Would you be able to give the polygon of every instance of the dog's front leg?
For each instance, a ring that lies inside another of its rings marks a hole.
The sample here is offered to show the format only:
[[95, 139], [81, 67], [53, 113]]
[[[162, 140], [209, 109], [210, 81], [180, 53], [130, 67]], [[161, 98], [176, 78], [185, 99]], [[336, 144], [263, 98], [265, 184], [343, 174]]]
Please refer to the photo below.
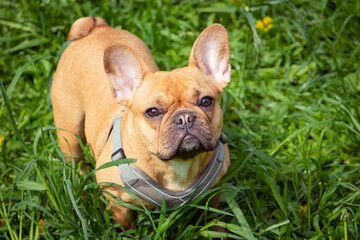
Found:
[[133, 224], [132, 224], [136, 218], [136, 211], [135, 211], [124, 206], [118, 205], [118, 202], [115, 200], [110, 200], [109, 202], [109, 206], [111, 210], [111, 212], [116, 222], [117, 223], [122, 225], [125, 227], [121, 227], [122, 231], [132, 228]]

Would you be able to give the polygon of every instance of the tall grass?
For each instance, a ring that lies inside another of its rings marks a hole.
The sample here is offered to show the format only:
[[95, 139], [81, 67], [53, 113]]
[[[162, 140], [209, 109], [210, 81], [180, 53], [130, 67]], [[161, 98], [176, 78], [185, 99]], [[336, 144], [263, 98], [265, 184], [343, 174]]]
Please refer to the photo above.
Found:
[[[72, 0], [52, 1], [5, 1], [0, 1], [0, 75], [2, 95], [0, 102], [0, 133], [1, 137], [0, 170], [0, 239], [112, 239], [116, 238], [167, 239], [210, 239], [216, 237], [227, 237], [235, 239], [360, 239], [359, 223], [360, 215], [360, 144], [360, 56], [359, 51], [360, 5], [358, 1], [323, 0], [319, 1], [199, 1], [76, 1]], [[79, 175], [79, 167], [72, 162], [66, 162], [59, 149], [55, 136], [49, 93], [49, 89], [61, 47], [73, 21], [82, 16], [101, 16], [112, 26], [125, 29], [139, 36], [149, 46], [160, 69], [167, 70], [185, 66], [193, 43], [199, 33], [208, 25], [217, 22], [225, 26], [229, 33], [231, 51], [232, 81], [223, 94], [221, 104], [224, 114], [224, 130], [227, 135], [232, 161], [229, 171], [217, 187], [190, 204], [173, 211], [161, 210], [150, 212], [140, 208], [135, 228], [122, 232], [115, 223], [93, 173], [95, 165], [87, 147], [83, 145], [90, 174], [86, 176]], [[255, 28], [256, 21], [270, 15], [274, 27], [268, 31]], [[223, 192], [219, 209], [210, 209], [206, 203], [219, 191]], [[228, 233], [215, 232], [211, 226], [222, 226]]]

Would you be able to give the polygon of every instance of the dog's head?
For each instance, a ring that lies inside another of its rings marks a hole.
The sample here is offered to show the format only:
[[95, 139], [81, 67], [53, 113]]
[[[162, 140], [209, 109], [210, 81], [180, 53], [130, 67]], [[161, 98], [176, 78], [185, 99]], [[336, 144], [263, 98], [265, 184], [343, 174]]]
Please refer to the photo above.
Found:
[[230, 55], [228, 36], [226, 30], [220, 24], [214, 24], [205, 29], [194, 43], [191, 53], [188, 66], [170, 71], [148, 72], [142, 67], [141, 56], [136, 56], [131, 49], [121, 45], [116, 45], [106, 48], [104, 55], [104, 67], [111, 84], [115, 99], [120, 103], [126, 104], [132, 115], [131, 120], [135, 126], [136, 135], [143, 146], [150, 152], [162, 160], [169, 160], [174, 158], [189, 159], [202, 152], [214, 150], [217, 146], [222, 127], [223, 120], [219, 102], [224, 87], [230, 82], [231, 70], [229, 61]]

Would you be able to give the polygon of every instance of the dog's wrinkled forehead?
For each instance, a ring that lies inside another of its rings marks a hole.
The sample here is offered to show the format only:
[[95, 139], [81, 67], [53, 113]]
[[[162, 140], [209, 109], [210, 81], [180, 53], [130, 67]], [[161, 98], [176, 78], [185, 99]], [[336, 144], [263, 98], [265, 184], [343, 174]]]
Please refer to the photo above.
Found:
[[[141, 97], [143, 103], [147, 102], [151, 102], [157, 105], [166, 107], [169, 105], [176, 104], [178, 105], [190, 103], [196, 104], [196, 101], [201, 97], [210, 96], [218, 100], [221, 93], [211, 77], [199, 71], [190, 71], [186, 68], [178, 69], [168, 72], [157, 72], [146, 76], [140, 86], [134, 97], [140, 100]], [[146, 91], [146, 89], [152, 89], [152, 91]]]

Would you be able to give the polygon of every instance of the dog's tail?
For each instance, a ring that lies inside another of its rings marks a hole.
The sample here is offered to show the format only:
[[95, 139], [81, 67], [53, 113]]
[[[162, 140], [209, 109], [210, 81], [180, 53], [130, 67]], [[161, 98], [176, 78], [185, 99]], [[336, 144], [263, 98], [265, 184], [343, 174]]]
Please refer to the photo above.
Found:
[[77, 40], [82, 38], [86, 36], [91, 33], [92, 30], [97, 27], [109, 26], [105, 21], [105, 20], [99, 17], [83, 17], [74, 22], [71, 27], [70, 31], [67, 37], [67, 40]]

